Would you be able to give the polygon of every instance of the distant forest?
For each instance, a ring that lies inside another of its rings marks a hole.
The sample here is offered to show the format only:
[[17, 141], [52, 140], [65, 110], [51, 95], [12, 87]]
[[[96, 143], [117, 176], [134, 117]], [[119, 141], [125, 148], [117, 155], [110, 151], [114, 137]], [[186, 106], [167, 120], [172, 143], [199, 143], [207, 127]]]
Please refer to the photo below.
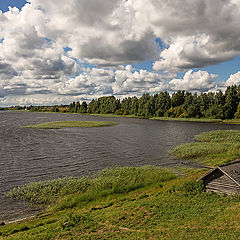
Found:
[[44, 106], [39, 106], [21, 107], [17, 106], [12, 108], [17, 110], [26, 109], [33, 111], [42, 111], [63, 112], [78, 113], [103, 114], [132, 115], [145, 118], [158, 117], [187, 118], [200, 118], [223, 119], [227, 119], [240, 118], [240, 86], [233, 85], [228, 87], [224, 93], [220, 91], [215, 93], [214, 92], [204, 93], [194, 93], [183, 91], [178, 91], [171, 95], [167, 92], [163, 92], [153, 95], [146, 93], [139, 97], [128, 97], [121, 100], [113, 96], [102, 97], [95, 99], [88, 103], [84, 101], [80, 103], [79, 101], [71, 103], [70, 105]]
[[198, 94], [197, 93], [193, 94], [191, 92], [179, 91], [171, 95], [167, 92], [163, 92], [153, 95], [146, 93], [139, 98], [135, 97], [127, 97], [120, 101], [120, 99], [116, 99], [114, 96], [102, 97], [93, 100], [88, 104], [85, 102], [74, 102], [69, 105], [69, 112], [76, 113], [114, 114], [121, 115], [133, 115], [146, 118], [153, 117], [163, 117], [186, 118], [203, 118], [226, 119], [240, 118], [240, 86], [233, 85], [228, 87], [224, 94], [220, 91], [215, 93], [211, 92]]

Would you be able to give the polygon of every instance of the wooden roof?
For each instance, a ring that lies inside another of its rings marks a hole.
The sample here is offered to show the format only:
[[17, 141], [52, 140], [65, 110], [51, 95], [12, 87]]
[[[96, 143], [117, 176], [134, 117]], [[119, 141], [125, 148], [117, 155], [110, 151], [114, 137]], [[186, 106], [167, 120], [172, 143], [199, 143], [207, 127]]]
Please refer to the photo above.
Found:
[[200, 178], [200, 180], [203, 180], [208, 176], [218, 169], [226, 175], [239, 186], [240, 186], [240, 161], [236, 161], [234, 162], [230, 162], [230, 163], [219, 166], [211, 171], [207, 173], [207, 174]]

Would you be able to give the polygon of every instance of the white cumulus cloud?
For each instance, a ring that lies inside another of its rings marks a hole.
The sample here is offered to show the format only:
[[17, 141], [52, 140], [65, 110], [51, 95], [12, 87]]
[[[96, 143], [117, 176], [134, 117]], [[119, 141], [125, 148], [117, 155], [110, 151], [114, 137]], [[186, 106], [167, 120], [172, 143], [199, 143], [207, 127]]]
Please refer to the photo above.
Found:
[[216, 78], [219, 76], [215, 74], [210, 74], [206, 71], [201, 71], [193, 72], [193, 70], [188, 70], [183, 77], [183, 79], [174, 79], [169, 82], [170, 85], [172, 90], [178, 90], [197, 91], [201, 91], [206, 92], [212, 89], [216, 86]]
[[[215, 87], [217, 75], [202, 71], [193, 72], [192, 69], [223, 62], [231, 59], [240, 54], [240, 0], [183, 0], [179, 1], [173, 0], [164, 1], [160, 0], [106, 0], [102, 1], [96, 0], [29, 0], [20, 12], [17, 8], [11, 8], [5, 13], [0, 12], [0, 104], [24, 102], [41, 102], [47, 99], [48, 102], [60, 100], [66, 101], [70, 99], [95, 97], [110, 94], [121, 96], [130, 95], [140, 95], [145, 92], [155, 93], [164, 90], [175, 90], [180, 89], [206, 91]], [[131, 64], [143, 62], [148, 60], [153, 60], [153, 71], [131, 69]], [[234, 74], [227, 80], [226, 84], [236, 83], [238, 75]], [[182, 79], [176, 79], [176, 72], [187, 72]], [[90, 64], [89, 68], [82, 68], [82, 64]]]
[[232, 73], [226, 82], [225, 83], [226, 88], [227, 86], [238, 85], [240, 84], [240, 71], [236, 72], [238, 73], [233, 74]]

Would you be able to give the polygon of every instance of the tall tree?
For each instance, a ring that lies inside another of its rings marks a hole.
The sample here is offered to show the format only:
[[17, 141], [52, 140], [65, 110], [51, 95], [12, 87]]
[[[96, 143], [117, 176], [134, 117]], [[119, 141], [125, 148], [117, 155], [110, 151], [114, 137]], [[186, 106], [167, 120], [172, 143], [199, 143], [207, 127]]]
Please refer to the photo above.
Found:
[[236, 85], [235, 85], [228, 87], [225, 93], [226, 98], [225, 99], [224, 111], [225, 119], [231, 119], [233, 118], [235, 113], [237, 110], [238, 102], [237, 89]]

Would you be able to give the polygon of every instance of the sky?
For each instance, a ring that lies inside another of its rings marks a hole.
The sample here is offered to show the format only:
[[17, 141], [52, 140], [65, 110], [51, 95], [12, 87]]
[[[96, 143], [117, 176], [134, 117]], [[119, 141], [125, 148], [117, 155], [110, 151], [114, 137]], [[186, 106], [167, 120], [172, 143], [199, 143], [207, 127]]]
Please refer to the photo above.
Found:
[[67, 104], [73, 101], [86, 101], [103, 96], [113, 95], [121, 99], [130, 96], [140, 96], [144, 93], [156, 94], [161, 91], [167, 91], [171, 93], [180, 90], [195, 92], [224, 91], [229, 85], [240, 84], [240, 0], [234, 0], [170, 0], [166, 1], [158, 0], [50, 0], [0, 0], [0, 106], [25, 105], [44, 105]]

